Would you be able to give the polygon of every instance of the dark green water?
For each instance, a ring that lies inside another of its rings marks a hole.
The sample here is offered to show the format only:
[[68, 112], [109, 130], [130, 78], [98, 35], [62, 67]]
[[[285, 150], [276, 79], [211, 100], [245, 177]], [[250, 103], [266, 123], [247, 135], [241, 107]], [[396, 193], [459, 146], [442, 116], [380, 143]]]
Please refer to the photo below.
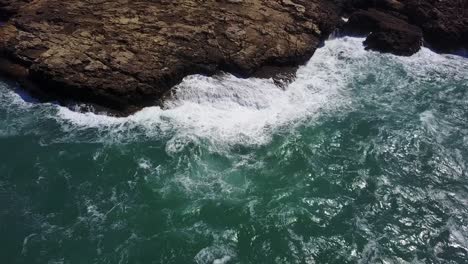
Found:
[[283, 90], [276, 87], [268, 80], [240, 80], [230, 76], [211, 78], [196, 76], [188, 77], [178, 88], [178, 98], [168, 103], [167, 109], [149, 108], [131, 117], [122, 119], [79, 113], [51, 104], [37, 104], [25, 101], [5, 83], [0, 84], [0, 263], [346, 263], [468, 263], [468, 60], [458, 56], [437, 55], [426, 49], [410, 58], [404, 58], [363, 51], [360, 39], [346, 38], [329, 41], [299, 73], [297, 80]]

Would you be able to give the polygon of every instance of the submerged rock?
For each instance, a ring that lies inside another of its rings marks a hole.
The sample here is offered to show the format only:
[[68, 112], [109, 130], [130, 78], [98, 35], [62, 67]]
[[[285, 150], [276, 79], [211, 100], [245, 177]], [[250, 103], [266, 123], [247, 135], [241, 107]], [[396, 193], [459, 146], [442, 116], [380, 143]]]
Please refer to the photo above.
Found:
[[16, 14], [0, 30], [0, 51], [8, 58], [29, 68], [29, 77], [43, 89], [63, 97], [96, 103], [124, 111], [129, 111], [153, 103], [188, 74], [213, 74], [219, 71], [226, 71], [242, 76], [248, 76], [264, 66], [296, 65], [309, 59], [323, 38], [330, 34], [338, 20], [338, 14], [333, 5], [327, 1], [309, 0], [281, 1], [251, 0], [235, 1], [223, 0], [193, 1], [195, 0], [80, 1], [46, 0], [17, 2], [0, 0], [1, 10], [15, 10]]

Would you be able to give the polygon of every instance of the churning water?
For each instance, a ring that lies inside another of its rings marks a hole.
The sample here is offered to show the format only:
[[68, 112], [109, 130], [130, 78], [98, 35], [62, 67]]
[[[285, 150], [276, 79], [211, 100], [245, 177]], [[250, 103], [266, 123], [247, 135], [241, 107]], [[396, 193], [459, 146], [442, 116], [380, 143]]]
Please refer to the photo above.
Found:
[[374, 263], [468, 263], [468, 60], [462, 57], [436, 54], [426, 48], [409, 58], [364, 51], [361, 38], [347, 38], [329, 40], [316, 53], [309, 63], [299, 69], [296, 80], [283, 89], [275, 86], [273, 80], [239, 79], [230, 75], [212, 77], [189, 76], [176, 89], [176, 96], [163, 108], [149, 107], [125, 119], [74, 111], [52, 104], [38, 104], [13, 91], [12, 84], [0, 83], [0, 263], [7, 263]]

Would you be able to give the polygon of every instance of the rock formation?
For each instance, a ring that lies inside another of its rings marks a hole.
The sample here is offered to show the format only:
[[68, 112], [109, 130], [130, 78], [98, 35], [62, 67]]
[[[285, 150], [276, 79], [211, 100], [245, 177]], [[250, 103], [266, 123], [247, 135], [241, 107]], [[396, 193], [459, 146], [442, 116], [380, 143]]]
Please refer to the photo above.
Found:
[[411, 23], [421, 28], [424, 34], [424, 38], [430, 47], [437, 51], [444, 52], [455, 52], [460, 49], [468, 49], [468, 0], [427, 0], [423, 1], [417, 0], [409, 0], [405, 2], [405, 7], [402, 13], [406, 15]]
[[400, 55], [411, 55], [418, 51], [424, 41], [425, 45], [439, 52], [455, 53], [461, 50], [468, 50], [468, 0], [389, 0], [349, 0], [344, 3], [343, 8], [350, 16], [350, 22], [342, 28], [346, 34], [369, 35], [364, 44], [370, 49], [386, 52], [390, 52]]
[[62, 97], [99, 104], [122, 111], [131, 111], [145, 105], [155, 104], [156, 100], [188, 74], [212, 74], [220, 70], [244, 76], [248, 76], [263, 66], [297, 64], [308, 60], [323, 38], [330, 34], [339, 19], [333, 5], [326, 1], [306, 0], [208, 0], [204, 1], [190, 0], [119, 0], [105, 1], [78, 0], [72, 1], [52, 0], [24, 1], [0, 0], [0, 5], [11, 17], [7, 24], [0, 28], [0, 50], [5, 57], [28, 68], [30, 78], [48, 93], [52, 93]]
[[226, 71], [241, 76], [250, 76], [256, 73], [260, 76], [267, 76], [284, 66], [295, 66], [308, 60], [320, 44], [340, 23], [340, 16], [350, 16], [349, 22], [341, 28], [346, 34], [368, 34], [365, 44], [369, 49], [409, 56], [417, 51], [424, 42], [438, 51], [453, 52], [461, 48], [468, 48], [468, 0], [287, 0], [41, 0], [0, 0], [0, 68], [0, 72], [22, 82], [26, 88], [63, 101], [68, 99], [97, 104], [127, 114], [147, 105], [154, 105], [173, 86], [190, 74], [214, 74], [220, 71]]
[[421, 29], [408, 23], [404, 20], [399, 18], [374, 9], [370, 9], [368, 10], [360, 10], [353, 13], [343, 28], [346, 33], [356, 35], [368, 35], [366, 40], [364, 43], [367, 48], [384, 52], [390, 52], [399, 55], [411, 55], [417, 52], [421, 47], [423, 39], [423, 35]]

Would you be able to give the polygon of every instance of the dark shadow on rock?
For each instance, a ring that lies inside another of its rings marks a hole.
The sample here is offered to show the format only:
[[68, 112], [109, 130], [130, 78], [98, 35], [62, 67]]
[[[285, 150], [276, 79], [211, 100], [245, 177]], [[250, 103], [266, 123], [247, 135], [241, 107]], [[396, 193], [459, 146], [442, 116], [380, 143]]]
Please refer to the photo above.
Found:
[[364, 43], [367, 49], [396, 54], [396, 55], [409, 56], [417, 52], [422, 47], [423, 38], [421, 30], [417, 27], [412, 25], [401, 19], [375, 9], [370, 9], [368, 10], [359, 10], [353, 13], [346, 24], [343, 26], [342, 31], [345, 34], [362, 36], [367, 34], [367, 38]]
[[[442, 53], [460, 54], [460, 50], [468, 50], [468, 2], [455, 0], [404, 0], [350, 0], [345, 2], [344, 9], [344, 13], [350, 16], [350, 21], [343, 28], [347, 29], [347, 34], [377, 33], [367, 40], [366, 44], [371, 49], [403, 55], [408, 55], [414, 52], [420, 41], [416, 41], [421, 33], [423, 37], [424, 45], [437, 52]], [[376, 24], [379, 26], [371, 26]]]

